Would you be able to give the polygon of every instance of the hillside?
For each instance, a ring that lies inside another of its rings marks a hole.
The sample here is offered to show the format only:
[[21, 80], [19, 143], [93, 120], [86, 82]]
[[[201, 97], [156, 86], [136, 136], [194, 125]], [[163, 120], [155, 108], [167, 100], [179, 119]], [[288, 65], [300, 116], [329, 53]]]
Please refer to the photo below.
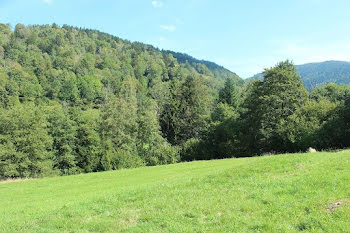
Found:
[[42, 179], [0, 184], [0, 232], [167, 232], [296, 232], [300, 231], [315, 232], [346, 232], [350, 227], [350, 177], [348, 172], [350, 168], [350, 150], [340, 152], [305, 154], [290, 154], [262, 157], [208, 161], [201, 161], [171, 165], [142, 168]]
[[180, 63], [184, 64], [187, 62], [192, 66], [195, 68], [198, 73], [211, 75], [217, 78], [224, 79], [231, 79], [235, 81], [240, 86], [244, 84], [244, 80], [241, 78], [235, 73], [234, 73], [227, 69], [222, 66], [216, 64], [216, 63], [204, 60], [199, 60], [187, 54], [166, 50], [165, 52], [172, 54], [178, 61]]
[[[299, 74], [302, 78], [304, 84], [308, 90], [312, 90], [314, 88], [328, 83], [345, 84], [350, 84], [350, 62], [338, 61], [324, 61], [326, 62], [304, 64], [302, 65], [297, 65], [297, 70]], [[260, 73], [252, 77], [251, 79], [262, 79], [263, 75], [264, 74]]]
[[0, 179], [12, 177], [37, 177], [51, 174], [62, 175], [144, 166], [174, 163], [180, 161], [181, 146], [189, 139], [202, 137], [209, 126], [211, 114], [217, 103], [220, 91], [228, 81], [239, 89], [245, 82], [233, 73], [213, 63], [193, 59], [187, 63], [177, 59], [174, 52], [160, 50], [152, 46], [138, 42], [131, 42], [112, 35], [95, 30], [79, 28], [66, 25], [29, 25], [17, 24], [14, 29], [5, 24], [0, 24], [0, 120]]

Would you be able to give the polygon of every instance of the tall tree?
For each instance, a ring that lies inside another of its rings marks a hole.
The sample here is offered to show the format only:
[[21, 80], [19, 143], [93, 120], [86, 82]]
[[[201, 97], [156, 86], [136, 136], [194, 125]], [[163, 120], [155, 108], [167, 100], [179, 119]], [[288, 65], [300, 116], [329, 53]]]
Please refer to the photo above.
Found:
[[202, 80], [198, 77], [192, 76], [187, 76], [185, 80], [181, 83], [177, 81], [173, 81], [170, 87], [170, 100], [165, 108], [162, 118], [163, 123], [162, 128], [164, 133], [172, 144], [181, 144], [191, 138], [199, 138], [201, 134], [207, 126], [210, 115], [212, 104], [212, 99], [208, 92], [208, 88], [204, 84]]
[[68, 112], [59, 105], [49, 108], [48, 115], [48, 123], [49, 134], [52, 138], [53, 142], [52, 146], [54, 154], [54, 168], [58, 169], [63, 174], [73, 174], [78, 172], [75, 149], [75, 142], [77, 134], [77, 126], [75, 122], [71, 120]]
[[247, 113], [242, 115], [247, 117], [246, 125], [255, 125], [254, 129], [258, 129], [257, 133], [253, 128], [251, 134], [255, 140], [249, 140], [251, 144], [256, 144], [252, 147], [257, 147], [257, 153], [268, 152], [274, 151], [279, 152], [288, 151], [291, 142], [287, 140], [282, 136], [285, 134], [286, 124], [288, 124], [289, 117], [304, 105], [307, 99], [308, 93], [303, 85], [294, 65], [289, 61], [285, 61], [278, 64], [274, 67], [270, 69], [266, 69], [264, 73], [264, 80], [255, 82], [253, 85], [253, 89], [250, 94], [246, 99]]
[[219, 95], [219, 102], [228, 104], [229, 105], [236, 108], [238, 106], [239, 102], [239, 94], [240, 96], [239, 90], [237, 86], [237, 84], [235, 84], [234, 80], [230, 79], [227, 79], [223, 88], [220, 90]]
[[122, 82], [119, 97], [110, 98], [103, 108], [101, 116], [102, 117], [101, 126], [101, 137], [103, 141], [106, 153], [102, 159], [103, 166], [108, 169], [115, 169], [123, 167], [131, 167], [142, 164], [141, 160], [137, 152], [137, 130], [138, 126], [137, 121], [137, 105], [136, 88], [137, 82], [128, 78]]
[[42, 109], [29, 104], [25, 105], [18, 105], [10, 109], [5, 110], [0, 108], [0, 173], [0, 177], [5, 178], [28, 177], [39, 177], [53, 173], [53, 166], [52, 162], [53, 156], [50, 150], [51, 149], [52, 141], [48, 133], [47, 123]]
[[102, 154], [101, 140], [99, 132], [100, 120], [100, 114], [98, 110], [90, 109], [86, 111], [76, 110], [74, 114], [76, 119], [77, 125], [77, 132], [75, 140], [77, 166], [85, 172], [92, 172], [100, 170], [100, 161]]

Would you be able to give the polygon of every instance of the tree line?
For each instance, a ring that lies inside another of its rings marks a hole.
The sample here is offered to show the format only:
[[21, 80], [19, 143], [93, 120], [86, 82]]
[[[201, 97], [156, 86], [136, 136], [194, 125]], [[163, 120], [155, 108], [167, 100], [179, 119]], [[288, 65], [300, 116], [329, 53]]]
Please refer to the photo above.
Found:
[[349, 147], [350, 86], [330, 84], [316, 89], [310, 93], [306, 91], [292, 63], [287, 60], [264, 72], [264, 80], [245, 83], [225, 71], [220, 77], [220, 69], [212, 70], [202, 63], [179, 61], [170, 53], [138, 42], [133, 43], [98, 31], [57, 25], [31, 26], [17, 25], [12, 31], [9, 25], [0, 24], [0, 178], [35, 177], [75, 174], [172, 163], [191, 160], [251, 156], [273, 153], [302, 151], [311, 146], [321, 150]]

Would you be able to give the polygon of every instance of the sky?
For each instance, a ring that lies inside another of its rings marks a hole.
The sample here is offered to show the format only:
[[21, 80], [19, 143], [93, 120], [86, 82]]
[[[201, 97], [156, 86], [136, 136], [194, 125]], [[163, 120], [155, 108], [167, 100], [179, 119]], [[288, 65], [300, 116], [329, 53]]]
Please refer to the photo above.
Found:
[[60, 25], [66, 24], [74, 26], [98, 30], [132, 41], [137, 41], [149, 44], [159, 48], [186, 53], [196, 58], [212, 61], [227, 68], [242, 77], [247, 78], [268, 68], [283, 60], [290, 59], [296, 64], [334, 60], [350, 61], [350, 0], [345, 0], [0, 0], [0, 23], [9, 23], [14, 27], [18, 22], [27, 25], [56, 23]]

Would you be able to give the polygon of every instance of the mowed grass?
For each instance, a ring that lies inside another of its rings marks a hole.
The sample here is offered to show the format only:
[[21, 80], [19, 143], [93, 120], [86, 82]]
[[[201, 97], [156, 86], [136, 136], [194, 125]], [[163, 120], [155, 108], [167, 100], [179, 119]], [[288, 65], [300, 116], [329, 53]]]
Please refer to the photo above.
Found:
[[195, 162], [153, 167], [59, 177], [0, 184], [0, 232], [300, 232], [350, 232], [350, 150], [340, 152], [305, 154], [290, 154], [262, 157]]

